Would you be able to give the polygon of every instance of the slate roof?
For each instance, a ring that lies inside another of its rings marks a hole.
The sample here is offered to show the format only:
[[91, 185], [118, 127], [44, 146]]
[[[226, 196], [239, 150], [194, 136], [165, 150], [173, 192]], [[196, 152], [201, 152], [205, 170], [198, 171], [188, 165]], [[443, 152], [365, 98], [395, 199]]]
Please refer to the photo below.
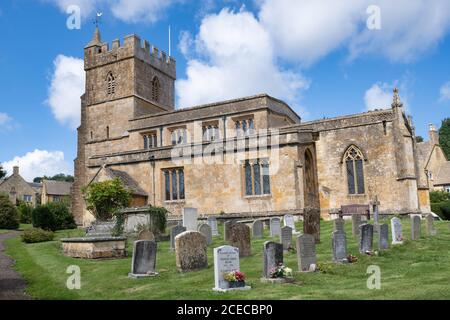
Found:
[[448, 161], [443, 164], [440, 167], [435, 180], [434, 183], [435, 187], [437, 185], [450, 185], [450, 161]]
[[54, 195], [67, 196], [71, 194], [71, 189], [72, 183], [68, 182], [60, 181], [44, 180], [43, 182], [43, 186], [45, 186], [45, 190], [47, 195]]
[[147, 192], [145, 192], [133, 178], [127, 173], [126, 172], [113, 169], [106, 167], [105, 169], [110, 177], [114, 179], [114, 178], [118, 178], [121, 180], [125, 187], [131, 191], [133, 195], [148, 196]]
[[421, 168], [425, 168], [429, 159], [434, 146], [430, 141], [425, 141], [427, 142], [423, 142], [417, 143], [417, 154], [420, 167]]

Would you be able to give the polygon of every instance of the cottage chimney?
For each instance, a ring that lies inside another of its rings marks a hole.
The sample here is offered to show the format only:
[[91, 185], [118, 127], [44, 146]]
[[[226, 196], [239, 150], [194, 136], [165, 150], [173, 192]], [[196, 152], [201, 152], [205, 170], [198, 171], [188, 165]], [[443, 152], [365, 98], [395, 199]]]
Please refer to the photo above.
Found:
[[434, 124], [430, 124], [429, 127], [429, 138], [430, 142], [434, 145], [438, 145], [439, 143], [439, 134], [435, 125]]
[[18, 166], [14, 166], [13, 169], [13, 174], [15, 175], [19, 175], [19, 167]]

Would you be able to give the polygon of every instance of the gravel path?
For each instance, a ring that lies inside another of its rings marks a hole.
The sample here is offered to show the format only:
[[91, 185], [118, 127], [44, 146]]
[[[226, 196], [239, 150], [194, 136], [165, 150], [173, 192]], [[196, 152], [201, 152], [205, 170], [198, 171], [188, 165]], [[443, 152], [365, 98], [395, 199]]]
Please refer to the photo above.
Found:
[[12, 267], [15, 262], [4, 253], [5, 249], [4, 240], [15, 237], [20, 233], [16, 231], [14, 231], [4, 234], [0, 234], [0, 300], [27, 300], [32, 299], [24, 293], [26, 287], [26, 283], [20, 274], [13, 270]]

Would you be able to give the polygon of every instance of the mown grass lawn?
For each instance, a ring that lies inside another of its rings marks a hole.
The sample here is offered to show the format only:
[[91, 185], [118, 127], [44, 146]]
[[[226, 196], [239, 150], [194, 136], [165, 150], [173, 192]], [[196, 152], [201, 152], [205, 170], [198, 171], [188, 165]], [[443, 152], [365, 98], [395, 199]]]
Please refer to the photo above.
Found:
[[[24, 244], [17, 238], [7, 240], [7, 253], [17, 260], [16, 268], [27, 279], [29, 286], [26, 292], [38, 299], [229, 299], [398, 299], [450, 299], [450, 231], [448, 222], [436, 222], [437, 236], [428, 239], [425, 234], [425, 221], [422, 222], [422, 238], [417, 241], [406, 241], [404, 245], [395, 247], [383, 252], [377, 256], [364, 256], [359, 254], [357, 240], [351, 236], [351, 221], [347, 221], [348, 252], [360, 258], [356, 264], [331, 265], [329, 272], [295, 273], [296, 283], [280, 285], [261, 284], [259, 280], [262, 272], [262, 243], [270, 239], [266, 230], [266, 239], [252, 241], [252, 256], [241, 260], [241, 269], [247, 276], [247, 281], [253, 290], [239, 292], [217, 293], [212, 291], [214, 281], [213, 248], [225, 244], [221, 237], [216, 237], [208, 252], [209, 269], [183, 274], [177, 272], [175, 262], [175, 254], [169, 251], [169, 242], [158, 243], [157, 271], [161, 274], [156, 278], [131, 279], [127, 277], [131, 263], [131, 245], [128, 246], [129, 257], [124, 259], [95, 261], [69, 258], [62, 255], [60, 241], [35, 244]], [[331, 234], [333, 226], [332, 222], [322, 222], [321, 242], [317, 247], [318, 263], [327, 263], [331, 261]], [[78, 265], [81, 269], [81, 290], [70, 290], [66, 288], [66, 282], [69, 275], [65, 271], [69, 265]], [[368, 290], [366, 284], [369, 276], [366, 272], [369, 265], [378, 265], [381, 269], [381, 290]], [[296, 253], [286, 253], [285, 264], [295, 270], [297, 269]], [[83, 234], [81, 230], [57, 232], [58, 238]], [[410, 234], [409, 220], [402, 220], [405, 238], [409, 238]], [[301, 223], [297, 223], [297, 229], [302, 230]]]
[[[30, 224], [20, 224], [19, 229], [16, 231], [23, 231], [32, 227], [32, 225]], [[0, 234], [3, 234], [8, 233], [12, 231], [13, 231], [15, 230], [10, 230], [0, 229]]]

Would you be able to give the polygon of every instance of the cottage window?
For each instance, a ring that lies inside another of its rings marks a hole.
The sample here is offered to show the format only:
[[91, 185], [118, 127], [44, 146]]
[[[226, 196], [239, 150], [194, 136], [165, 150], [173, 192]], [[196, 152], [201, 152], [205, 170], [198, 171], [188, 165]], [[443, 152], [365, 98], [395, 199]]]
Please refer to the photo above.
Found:
[[345, 153], [344, 157], [344, 161], [346, 166], [347, 178], [348, 190], [349, 194], [365, 194], [364, 175], [364, 169], [363, 164], [364, 158], [362, 153], [360, 149], [355, 146], [350, 146]]
[[31, 203], [32, 201], [32, 196], [30, 195], [23, 195], [23, 201], [26, 202]]
[[267, 160], [256, 159], [258, 160], [246, 160], [244, 164], [245, 188], [245, 195], [247, 196], [270, 195], [270, 181], [269, 164]]
[[172, 169], [163, 169], [164, 181], [164, 192], [166, 201], [170, 201], [185, 200], [185, 191], [184, 172], [184, 168], [176, 168]]

